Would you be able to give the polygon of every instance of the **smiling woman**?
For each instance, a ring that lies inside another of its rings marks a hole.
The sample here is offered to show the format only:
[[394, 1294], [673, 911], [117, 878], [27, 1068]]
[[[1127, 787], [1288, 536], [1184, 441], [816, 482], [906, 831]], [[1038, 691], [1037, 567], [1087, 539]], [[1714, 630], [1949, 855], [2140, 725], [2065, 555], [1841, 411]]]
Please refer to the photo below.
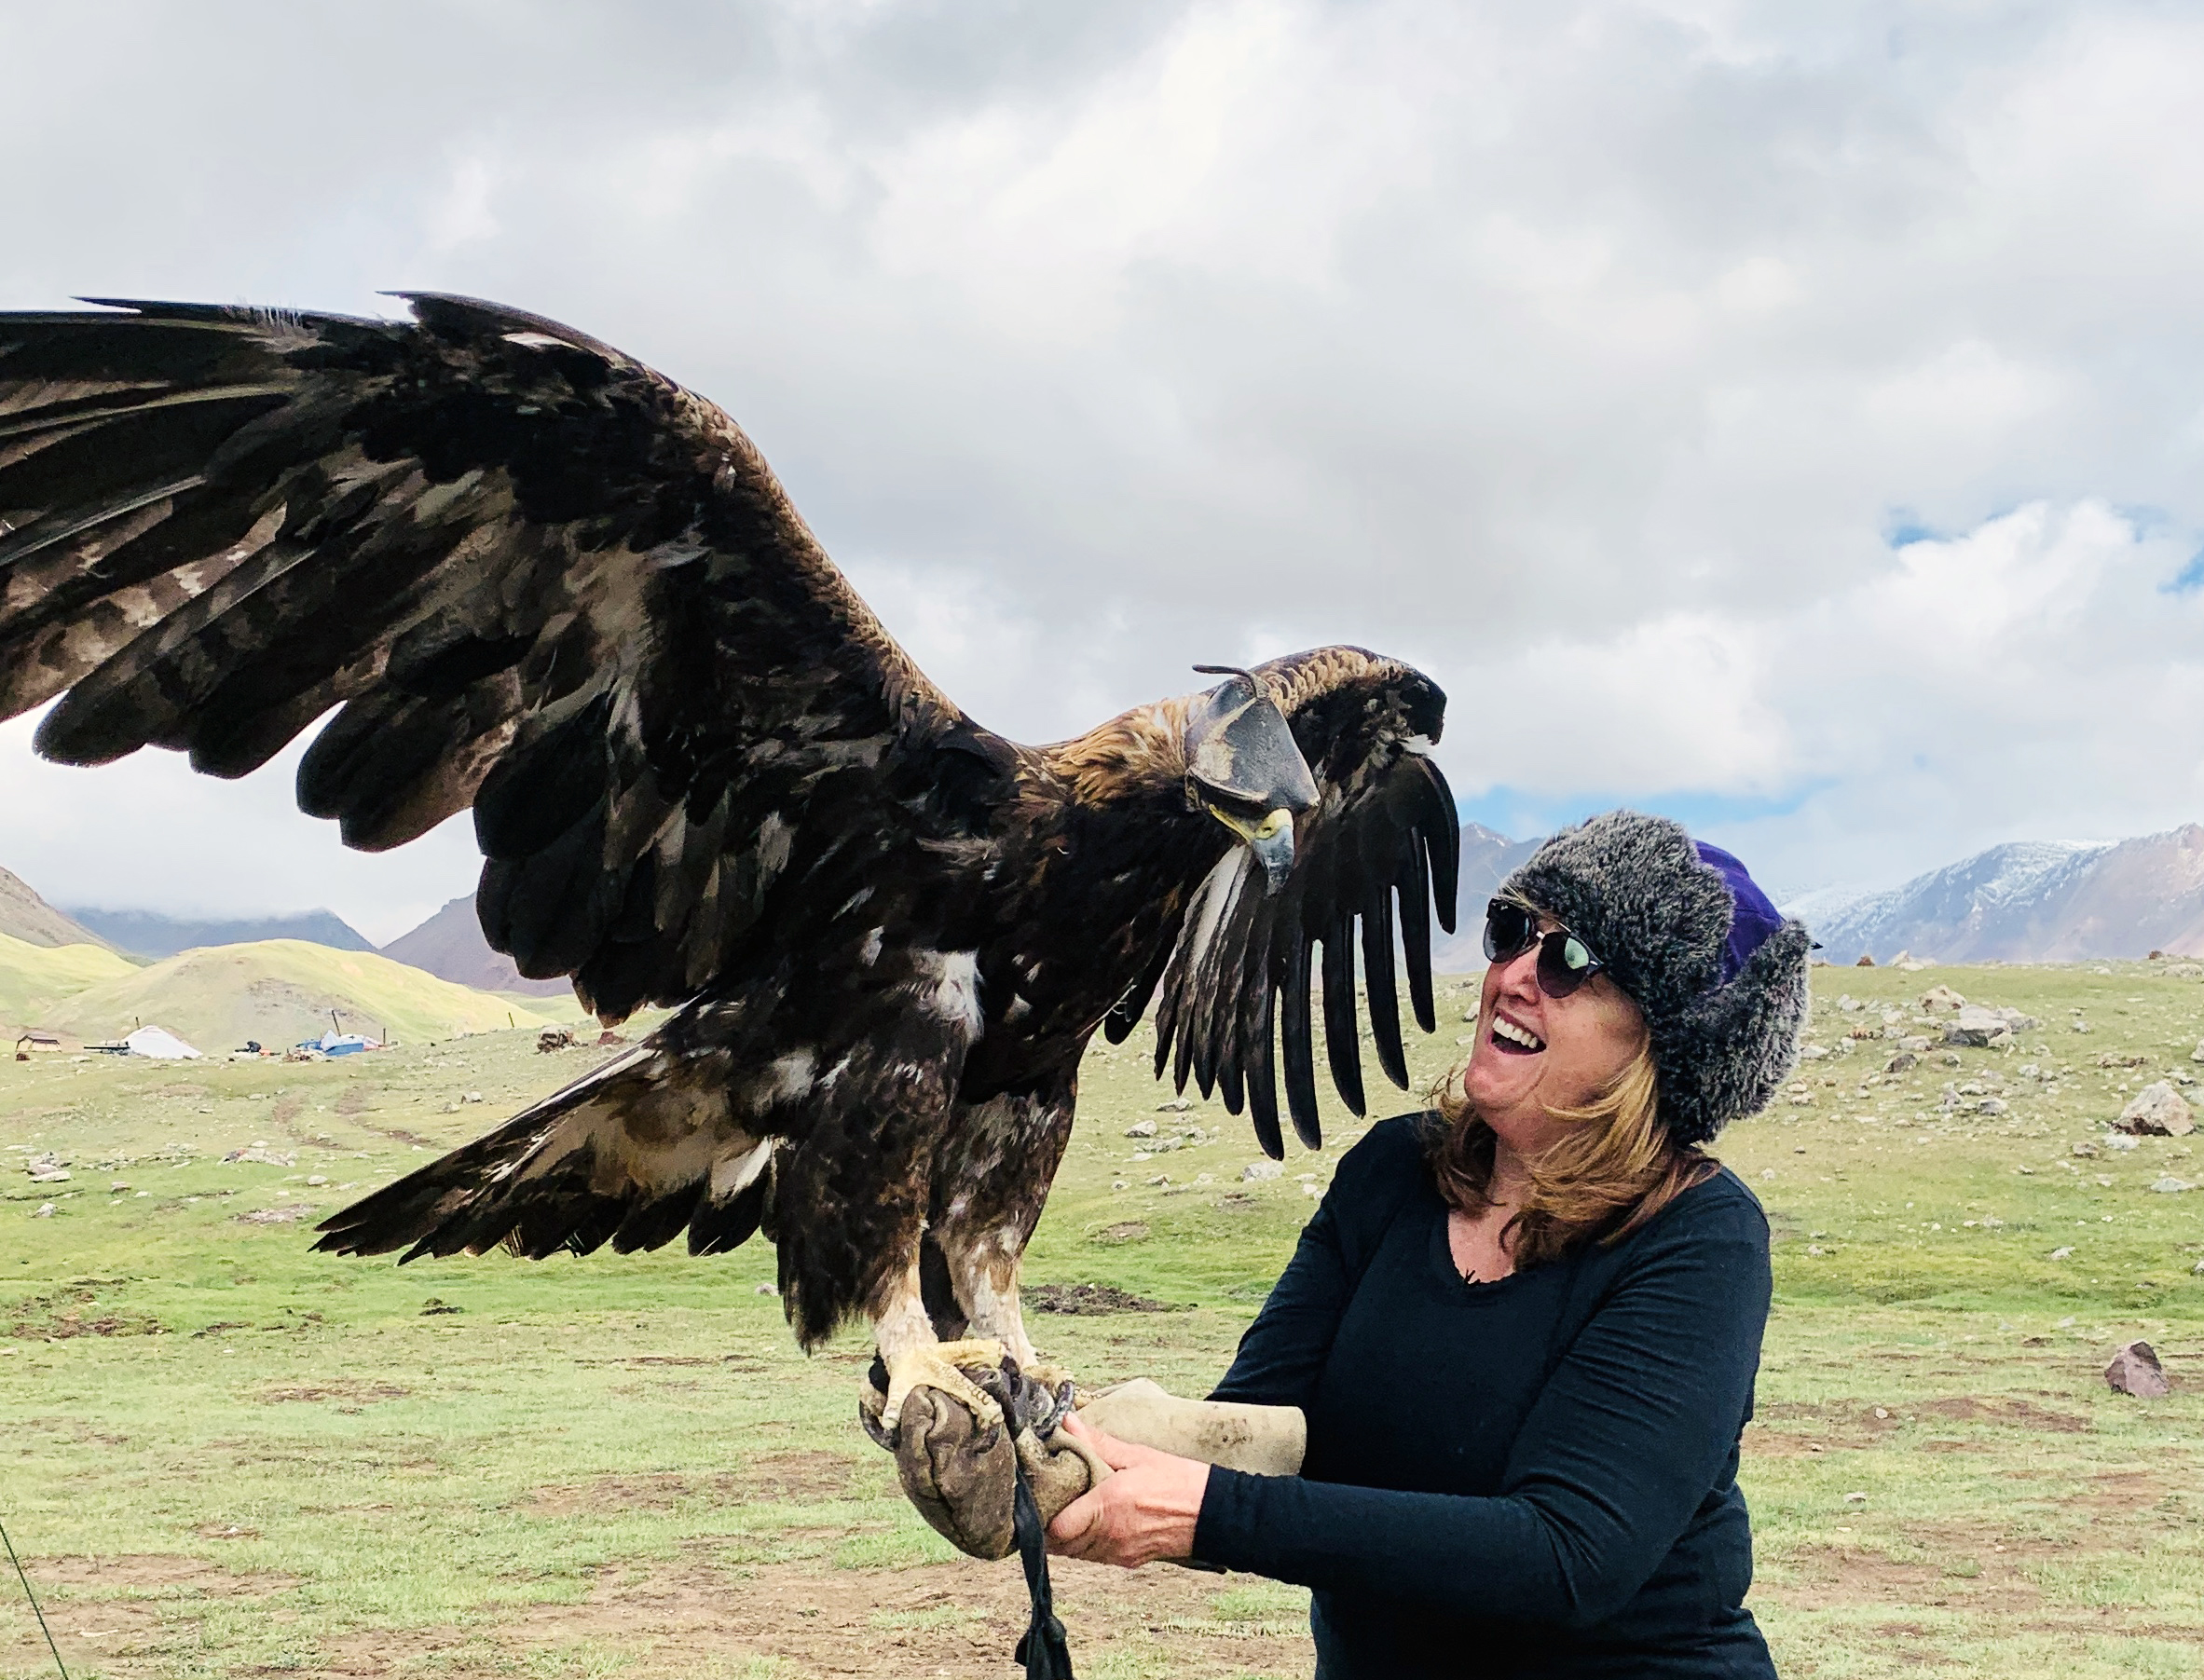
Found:
[[1665, 820], [1616, 811], [1547, 841], [1487, 908], [1485, 973], [1472, 1052], [1429, 1113], [1381, 1123], [1350, 1154], [1212, 1400], [1300, 1409], [1307, 1442], [1297, 1476], [1252, 1475], [1130, 1445], [1072, 1425], [1117, 1471], [1057, 1517], [1051, 1538], [1075, 1555], [1127, 1564], [1183, 1556], [1311, 1586], [1319, 1680], [1364, 1676], [1651, 1676], [1769, 1680], [1773, 1667], [1744, 1598], [1752, 1575], [1749, 1523], [1735, 1477], [1770, 1297], [1767, 1222], [1750, 1191], [1703, 1151], [1725, 1124], [1762, 1107], [1790, 1068], [1805, 1001], [1807, 934], [1777, 915], [1741, 865]]

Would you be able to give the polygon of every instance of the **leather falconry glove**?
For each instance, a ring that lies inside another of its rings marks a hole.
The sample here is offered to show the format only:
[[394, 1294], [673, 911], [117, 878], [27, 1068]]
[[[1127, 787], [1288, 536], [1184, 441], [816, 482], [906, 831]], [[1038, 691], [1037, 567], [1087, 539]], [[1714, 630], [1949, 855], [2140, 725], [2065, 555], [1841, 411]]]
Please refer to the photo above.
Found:
[[[1069, 1384], [1053, 1394], [1006, 1360], [1003, 1369], [977, 1368], [969, 1374], [1003, 1404], [1005, 1424], [981, 1427], [964, 1404], [924, 1386], [908, 1396], [893, 1438], [876, 1421], [884, 1404], [884, 1381], [877, 1375], [861, 1400], [861, 1417], [875, 1441], [893, 1451], [905, 1495], [931, 1527], [970, 1556], [998, 1560], [1015, 1550], [1014, 1509], [1016, 1468], [1021, 1462], [1045, 1524], [1113, 1471], [1091, 1449], [1057, 1425], [1070, 1406]], [[1082, 1421], [1122, 1440], [1207, 1463], [1258, 1474], [1289, 1475], [1298, 1471], [1306, 1443], [1306, 1420], [1296, 1408], [1182, 1400], [1145, 1378], [1099, 1393], [1079, 1406]]]

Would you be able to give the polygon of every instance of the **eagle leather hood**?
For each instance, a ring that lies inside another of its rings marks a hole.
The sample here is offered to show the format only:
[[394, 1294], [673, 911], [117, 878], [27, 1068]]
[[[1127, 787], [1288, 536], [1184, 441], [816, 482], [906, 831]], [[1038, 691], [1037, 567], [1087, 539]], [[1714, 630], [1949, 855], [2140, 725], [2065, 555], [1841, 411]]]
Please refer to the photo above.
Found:
[[1695, 845], [1681, 826], [1668, 819], [1618, 809], [1554, 835], [1501, 885], [1501, 895], [1527, 902], [1562, 922], [1585, 941], [1645, 1016], [1656, 1065], [1660, 1116], [1677, 1141], [1704, 1145], [1731, 1121], [1761, 1110], [1792, 1070], [1807, 1006], [1809, 935], [1801, 922], [1778, 917], [1741, 867], [1726, 854]]

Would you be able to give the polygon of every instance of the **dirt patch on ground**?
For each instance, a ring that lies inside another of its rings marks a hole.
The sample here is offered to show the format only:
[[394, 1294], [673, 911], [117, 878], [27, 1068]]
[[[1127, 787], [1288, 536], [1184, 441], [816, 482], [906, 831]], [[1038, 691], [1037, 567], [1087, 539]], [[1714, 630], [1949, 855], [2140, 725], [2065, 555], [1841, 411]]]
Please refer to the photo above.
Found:
[[580, 1485], [538, 1487], [522, 1496], [517, 1504], [532, 1512], [559, 1517], [624, 1510], [665, 1510], [691, 1500], [729, 1507], [762, 1501], [809, 1502], [847, 1497], [854, 1465], [850, 1457], [817, 1449], [760, 1455], [740, 1470], [703, 1475], [684, 1472], [605, 1475]]
[[1147, 1240], [1151, 1234], [1151, 1227], [1147, 1222], [1140, 1221], [1129, 1221], [1109, 1224], [1091, 1233], [1088, 1240], [1099, 1245], [1114, 1246]]
[[151, 1315], [115, 1312], [88, 1296], [48, 1294], [29, 1298], [17, 1304], [6, 1333], [13, 1339], [60, 1341], [84, 1336], [146, 1335], [161, 1333], [162, 1324]]
[[1036, 1310], [1055, 1314], [1097, 1316], [1127, 1312], [1151, 1313], [1187, 1310], [1184, 1307], [1154, 1300], [1105, 1284], [1079, 1283], [1067, 1285], [1043, 1284], [1023, 1289], [1020, 1297], [1024, 1304]]
[[2063, 1433], [2085, 1433], [2092, 1427], [2089, 1418], [2044, 1407], [2018, 1397], [1996, 1396], [1988, 1398], [1954, 1397], [1917, 1403], [1909, 1409], [1912, 1414], [1972, 1422], [1985, 1422]]
[[[2041, 1591], [2020, 1573], [2031, 1554], [2009, 1546], [2002, 1554], [1981, 1536], [1940, 1537], [1928, 1547], [1936, 1561], [1899, 1561], [1861, 1548], [1845, 1546], [1802, 1550], [1785, 1560], [1780, 1579], [1768, 1578], [1774, 1571], [1764, 1571], [1754, 1586], [1754, 1596], [1795, 1608], [1823, 1610], [1840, 1606], [1882, 1604], [1910, 1610], [1929, 1606], [1951, 1606], [1973, 1612], [2016, 1613], [2039, 1607]], [[2040, 1552], [2047, 1558], [2053, 1550], [2045, 1546]]]
[[[65, 1557], [24, 1560], [56, 1643], [73, 1673], [165, 1679], [180, 1671], [179, 1656], [197, 1643], [196, 1623], [205, 1601], [261, 1598], [295, 1587], [295, 1579], [281, 1575], [235, 1572], [207, 1560], [176, 1554], [133, 1554], [110, 1557]], [[35, 1673], [52, 1666], [42, 1639], [27, 1630], [25, 1642], [0, 1642], [0, 1671]]]
[[324, 1385], [274, 1387], [263, 1390], [256, 1398], [263, 1404], [333, 1401], [355, 1410], [364, 1405], [407, 1398], [411, 1391], [406, 1388], [390, 1384], [344, 1382], [340, 1381]]
[[[496, 1628], [470, 1633], [448, 1630], [323, 1641], [312, 1672], [342, 1680], [382, 1680], [431, 1669], [440, 1680], [488, 1680], [566, 1646], [614, 1645], [632, 1655], [640, 1673], [673, 1674], [707, 1672], [747, 1658], [777, 1659], [799, 1675], [947, 1675], [958, 1680], [997, 1680], [1014, 1671], [1010, 1654], [1029, 1614], [1018, 1565], [961, 1561], [910, 1569], [812, 1574], [788, 1565], [730, 1571], [691, 1564], [649, 1573], [608, 1573], [583, 1605], [533, 1607]], [[1059, 1560], [1051, 1567], [1075, 1660], [1091, 1666], [1111, 1650], [1136, 1650], [1175, 1676], [1207, 1680], [1255, 1673], [1307, 1673], [1313, 1658], [1299, 1623], [1220, 1621], [1209, 1608], [1221, 1585], [1214, 1577], [1163, 1567], [1126, 1573]]]
[[73, 1596], [181, 1590], [209, 1595], [260, 1595], [285, 1590], [296, 1584], [294, 1578], [276, 1574], [240, 1573], [212, 1561], [181, 1554], [126, 1554], [109, 1557], [69, 1557], [26, 1560], [25, 1568], [34, 1587], [69, 1589]]

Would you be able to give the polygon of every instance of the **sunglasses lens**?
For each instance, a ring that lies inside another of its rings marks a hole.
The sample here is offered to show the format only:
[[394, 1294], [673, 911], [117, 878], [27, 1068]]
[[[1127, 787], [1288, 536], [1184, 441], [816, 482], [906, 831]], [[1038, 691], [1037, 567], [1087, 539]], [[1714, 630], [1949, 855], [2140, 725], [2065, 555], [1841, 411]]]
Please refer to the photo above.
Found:
[[1484, 936], [1484, 949], [1488, 962], [1505, 963], [1513, 960], [1529, 947], [1535, 936], [1535, 922], [1529, 912], [1522, 907], [1495, 900], [1489, 904]]
[[1550, 997], [1560, 998], [1568, 996], [1581, 987], [1589, 977], [1595, 965], [1591, 951], [1579, 938], [1564, 930], [1554, 930], [1541, 942], [1538, 968], [1540, 986]]

